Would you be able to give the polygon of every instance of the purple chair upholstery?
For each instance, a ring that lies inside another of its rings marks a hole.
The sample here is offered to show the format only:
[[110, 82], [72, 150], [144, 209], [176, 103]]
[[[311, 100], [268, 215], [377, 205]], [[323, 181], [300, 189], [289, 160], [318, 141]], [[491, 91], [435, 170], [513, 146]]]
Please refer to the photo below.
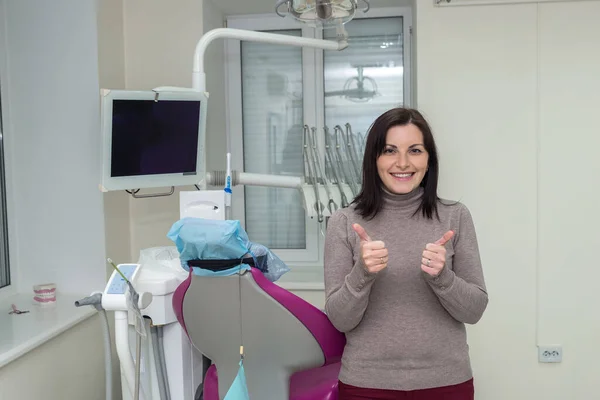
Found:
[[[251, 399], [258, 398], [252, 395], [264, 390], [260, 400], [338, 400], [337, 388], [341, 357], [345, 344], [345, 336], [335, 329], [323, 312], [292, 293], [269, 281], [259, 270], [252, 268], [250, 273], [221, 277], [205, 277], [192, 274], [176, 290], [173, 300], [173, 306], [178, 319], [194, 346], [214, 362], [204, 378], [204, 400], [219, 400], [223, 398], [236, 372], [239, 359], [239, 337], [243, 339], [245, 354], [244, 362], [248, 387]], [[235, 309], [240, 306], [240, 298], [244, 312], [240, 320], [235, 319]], [[243, 335], [239, 336], [232, 326], [233, 322], [242, 324]], [[223, 371], [225, 378], [219, 379]], [[282, 360], [278, 368], [278, 358]], [[258, 371], [263, 368], [269, 371]], [[265, 393], [270, 393], [267, 399]]]

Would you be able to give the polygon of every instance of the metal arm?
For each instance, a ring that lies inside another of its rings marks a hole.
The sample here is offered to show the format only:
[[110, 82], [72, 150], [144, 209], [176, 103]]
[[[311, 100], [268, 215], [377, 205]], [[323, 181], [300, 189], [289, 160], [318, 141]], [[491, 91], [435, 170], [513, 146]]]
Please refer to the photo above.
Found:
[[[216, 39], [221, 38], [225, 38], [249, 41], [304, 47], [309, 47], [327, 50], [344, 50], [348, 45], [346, 36], [340, 37], [338, 41], [333, 41], [318, 39], [299, 37], [285, 35], [229, 28], [218, 28], [206, 32], [197, 43], [195, 50], [193, 61], [192, 84], [194, 90], [206, 92], [206, 77], [204, 65], [204, 55], [209, 44]], [[227, 172], [231, 171], [231, 165], [230, 161], [231, 155], [228, 144], [227, 155]], [[229, 204], [231, 195], [228, 191], [226, 198], [226, 208], [230, 213], [228, 202]], [[230, 190], [230, 182], [232, 178], [228, 175], [226, 179], [227, 181], [226, 191]], [[231, 142], [228, 135], [227, 144]]]
[[289, 45], [301, 47], [308, 47], [326, 50], [344, 50], [348, 45], [347, 40], [334, 41], [308, 38], [261, 32], [229, 28], [219, 28], [207, 31], [197, 43], [193, 61], [193, 90], [206, 91], [206, 79], [204, 65], [204, 54], [209, 44], [216, 39], [221, 38], [225, 38], [256, 42], [260, 42], [284, 45]]

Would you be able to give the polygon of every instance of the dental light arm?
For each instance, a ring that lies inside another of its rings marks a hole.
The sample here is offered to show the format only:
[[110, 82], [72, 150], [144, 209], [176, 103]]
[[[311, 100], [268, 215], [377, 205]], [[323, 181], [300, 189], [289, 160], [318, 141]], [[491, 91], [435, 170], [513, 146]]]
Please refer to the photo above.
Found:
[[[285, 45], [340, 51], [348, 47], [347, 34], [341, 23], [338, 32], [338, 41], [334, 41], [301, 37], [229, 28], [218, 28], [206, 32], [197, 43], [194, 55], [192, 81], [193, 90], [206, 92], [206, 75], [204, 65], [204, 58], [207, 47], [215, 40], [221, 38]], [[231, 203], [231, 188], [233, 181], [231, 165], [230, 138], [228, 132], [227, 139], [226, 168], [225, 185], [225, 198], [226, 218], [229, 218]], [[250, 184], [253, 180], [255, 185], [264, 186], [289, 187], [290, 183], [285, 183], [285, 178], [270, 175], [253, 176], [261, 179], [253, 179], [248, 176], [241, 178], [248, 178], [244, 184]], [[292, 182], [292, 186], [297, 187], [299, 182]]]
[[209, 44], [216, 39], [222, 38], [284, 45], [288, 45], [302, 47], [308, 47], [326, 50], [344, 50], [348, 45], [346, 38], [336, 41], [316, 39], [253, 31], [229, 28], [218, 28], [206, 32], [198, 42], [196, 46], [193, 62], [193, 89], [200, 91], [206, 91], [206, 78], [204, 66], [204, 54]]
[[[161, 87], [153, 89], [158, 92], [162, 90], [168, 91], [187, 90], [206, 92], [206, 77], [204, 61], [206, 49], [215, 39], [231, 39], [320, 49], [340, 51], [348, 48], [347, 33], [340, 22], [338, 28], [337, 41], [299, 37], [270, 33], [228, 28], [219, 28], [211, 30], [205, 33], [196, 44], [193, 60], [192, 83], [192, 88]], [[312, 217], [317, 215], [321, 222], [323, 218], [322, 206], [316, 205], [316, 198], [321, 196], [311, 194], [322, 189], [305, 184], [305, 177], [297, 177], [249, 173], [232, 170], [231, 166], [230, 137], [227, 133], [226, 171], [219, 171], [207, 172], [206, 176], [201, 185], [224, 185], [226, 214], [230, 212], [231, 200], [231, 187], [237, 185], [246, 185], [298, 189], [303, 192], [308, 215]], [[328, 203], [345, 204], [343, 191], [340, 184], [340, 192], [342, 197], [332, 200], [330, 195], [322, 197], [330, 199]], [[316, 180], [313, 185], [317, 185]]]

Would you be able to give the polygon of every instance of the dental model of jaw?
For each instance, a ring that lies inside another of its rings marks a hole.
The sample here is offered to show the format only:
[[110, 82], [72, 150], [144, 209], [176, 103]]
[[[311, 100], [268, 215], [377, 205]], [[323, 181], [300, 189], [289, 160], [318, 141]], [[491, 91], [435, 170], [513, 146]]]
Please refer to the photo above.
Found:
[[37, 305], [43, 306], [54, 305], [56, 302], [56, 285], [52, 283], [45, 284], [33, 285], [34, 296], [33, 300]]

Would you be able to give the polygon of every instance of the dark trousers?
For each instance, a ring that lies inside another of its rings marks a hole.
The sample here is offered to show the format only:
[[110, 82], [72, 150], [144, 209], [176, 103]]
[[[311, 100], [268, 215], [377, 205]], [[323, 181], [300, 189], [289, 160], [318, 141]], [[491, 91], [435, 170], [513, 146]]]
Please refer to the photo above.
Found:
[[339, 382], [339, 400], [474, 400], [474, 390], [473, 379], [460, 384], [428, 389], [409, 391], [403, 391], [375, 389], [361, 388], [349, 385]]

